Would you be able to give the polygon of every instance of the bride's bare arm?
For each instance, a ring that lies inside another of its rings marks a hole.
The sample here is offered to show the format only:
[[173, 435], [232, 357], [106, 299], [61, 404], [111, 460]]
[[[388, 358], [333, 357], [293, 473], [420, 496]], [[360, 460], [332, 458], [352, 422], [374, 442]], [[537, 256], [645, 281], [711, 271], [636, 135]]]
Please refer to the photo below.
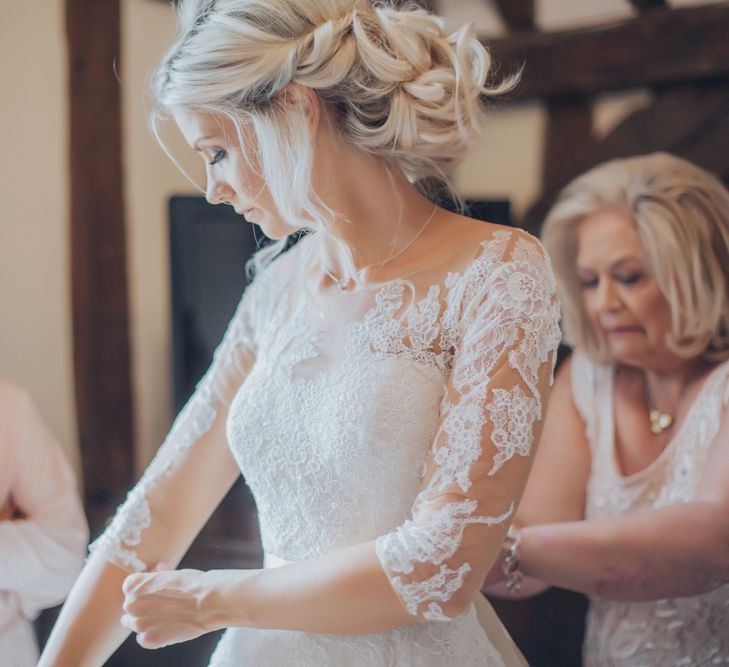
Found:
[[90, 558], [70, 594], [55, 625], [39, 663], [39, 667], [97, 667], [104, 664], [129, 633], [119, 623], [123, 598], [122, 583], [128, 573], [97, 554]]

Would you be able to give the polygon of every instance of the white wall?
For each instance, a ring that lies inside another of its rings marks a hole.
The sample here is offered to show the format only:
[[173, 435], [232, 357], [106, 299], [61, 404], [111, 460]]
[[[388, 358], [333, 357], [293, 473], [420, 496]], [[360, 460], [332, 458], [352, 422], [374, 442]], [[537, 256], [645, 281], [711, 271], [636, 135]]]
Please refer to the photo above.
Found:
[[[490, 198], [507, 198], [511, 200], [513, 213], [519, 219], [535, 200], [541, 191], [541, 174], [545, 144], [544, 140], [547, 121], [543, 105], [537, 102], [526, 102], [515, 106], [499, 107], [488, 113], [485, 133], [482, 139], [476, 142], [466, 160], [456, 174], [455, 185], [465, 196]], [[628, 19], [635, 14], [628, 0], [535, 0], [535, 19], [541, 29], [552, 31], [572, 29]], [[466, 21], [473, 21], [479, 34], [494, 38], [503, 36], [505, 28], [495, 9], [493, 0], [441, 0], [435, 4], [439, 12], [445, 16], [447, 27], [454, 29]], [[605, 136], [629, 114], [650, 104], [652, 98], [647, 90], [637, 89], [606, 94], [598, 97], [593, 107], [593, 133], [598, 138]], [[721, 4], [722, 0], [674, 0], [668, 3], [676, 7], [715, 4]]]
[[[159, 62], [175, 34], [174, 14], [169, 3], [149, 0], [124, 0], [122, 6], [122, 72], [125, 179], [129, 281], [132, 332], [134, 404], [137, 447], [137, 470], [141, 469], [156, 450], [170, 425], [172, 400], [171, 331], [167, 202], [171, 194], [194, 193], [194, 189], [157, 144], [148, 126], [147, 117], [152, 105], [147, 85], [150, 72]], [[199, 173], [199, 158], [186, 146], [176, 131], [166, 127], [165, 136], [176, 157], [193, 173]]]
[[0, 375], [25, 385], [31, 392], [47, 422], [60, 440], [78, 471], [78, 450], [73, 387], [68, 220], [67, 87], [67, 57], [62, 0], [35, 0], [31, 2], [4, 2], [0, 25], [0, 89], [3, 93], [0, 108], [1, 145], [3, 158], [0, 162], [0, 200], [2, 204], [0, 223]]

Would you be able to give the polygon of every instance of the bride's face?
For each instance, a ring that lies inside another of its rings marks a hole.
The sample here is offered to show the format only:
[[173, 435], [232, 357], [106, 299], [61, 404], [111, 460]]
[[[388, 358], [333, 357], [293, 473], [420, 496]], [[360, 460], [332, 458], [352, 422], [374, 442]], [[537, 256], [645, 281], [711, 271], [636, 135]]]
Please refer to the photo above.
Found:
[[606, 210], [591, 214], [581, 223], [578, 234], [577, 273], [580, 281], [584, 308], [597, 337], [604, 342], [616, 361], [639, 367], [662, 365], [674, 358], [665, 341], [671, 329], [671, 310], [653, 275], [637, 229], [630, 216], [620, 212]]
[[242, 146], [236, 127], [232, 121], [204, 113], [179, 112], [174, 112], [174, 118], [181, 132], [190, 146], [199, 153], [206, 163], [206, 200], [212, 204], [226, 203], [230, 205], [249, 222], [258, 224], [269, 238], [278, 239], [286, 237], [296, 230], [283, 222], [274, 203], [270, 192], [263, 179], [256, 150], [246, 148], [254, 146], [253, 138], [244, 133]]

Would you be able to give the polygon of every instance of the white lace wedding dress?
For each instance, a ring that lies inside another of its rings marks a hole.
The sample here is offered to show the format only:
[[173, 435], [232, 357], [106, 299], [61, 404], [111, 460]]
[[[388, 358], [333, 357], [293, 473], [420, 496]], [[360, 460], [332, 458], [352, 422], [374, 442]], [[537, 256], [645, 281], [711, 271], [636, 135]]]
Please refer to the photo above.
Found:
[[[528, 469], [535, 425], [541, 418], [560, 336], [554, 283], [547, 258], [536, 240], [522, 232], [500, 230], [462, 257], [442, 257], [442, 264], [407, 280], [394, 280], [369, 291], [339, 292], [316, 298], [307, 291], [295, 267], [305, 265], [306, 248], [297, 247], [262, 272], [248, 289], [209, 370], [149, 468], [94, 548], [127, 570], [143, 570], [153, 558], [156, 542], [184, 529], [188, 543], [200, 525], [186, 526], [182, 507], [216, 503], [222, 490], [209, 491], [214, 501], [205, 497], [206, 479], [198, 478], [211, 459], [233, 456], [256, 498], [264, 549], [270, 562], [300, 561], [373, 540], [381, 565], [405, 608], [419, 621], [391, 632], [348, 636], [240, 628], [228, 629], [215, 652], [210, 665], [305, 666], [510, 666], [524, 664], [495, 617], [487, 611], [480, 624], [473, 604], [462, 614], [454, 613], [455, 599], [479, 594], [475, 565], [503, 539]], [[224, 424], [228, 443], [218, 436]], [[193, 505], [186, 495], [197, 494]]]
[[[698, 491], [709, 450], [714, 443], [722, 419], [729, 407], [729, 360], [712, 370], [690, 408], [683, 423], [659, 457], [645, 469], [628, 476], [622, 475], [618, 468], [614, 443], [614, 367], [593, 363], [582, 354], [574, 353], [572, 367], [572, 388], [576, 406], [586, 424], [592, 462], [587, 491], [586, 518], [604, 518], [693, 500]], [[627, 602], [593, 597], [590, 602], [584, 651], [585, 667], [711, 667], [729, 664], [729, 583], [702, 595], [653, 601]]]

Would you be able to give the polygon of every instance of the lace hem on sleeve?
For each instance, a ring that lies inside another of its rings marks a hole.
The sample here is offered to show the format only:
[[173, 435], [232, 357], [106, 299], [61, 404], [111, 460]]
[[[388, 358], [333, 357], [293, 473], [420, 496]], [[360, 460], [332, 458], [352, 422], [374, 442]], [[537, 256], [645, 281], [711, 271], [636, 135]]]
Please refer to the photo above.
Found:
[[173, 476], [185, 461], [186, 454], [210, 429], [220, 413], [226, 410], [252, 362], [255, 348], [254, 332], [259, 306], [257, 279], [246, 291], [220, 345], [216, 350], [212, 364], [191, 398], [175, 420], [168, 435], [140, 480], [130, 492], [101, 536], [89, 546], [89, 552], [101, 552], [109, 561], [130, 572], [144, 571], [150, 566], [139, 557], [138, 550], [144, 532], [153, 525], [153, 513], [150, 507], [150, 498], [162, 481]]
[[120, 567], [131, 572], [145, 571], [149, 567], [139, 558], [135, 549], [141, 542], [143, 533], [152, 524], [152, 516], [147, 498], [148, 494], [158, 480], [172, 472], [176, 461], [184, 456], [184, 452], [209, 430], [217, 414], [217, 410], [213, 407], [212, 392], [206, 388], [201, 388], [191, 399], [175, 421], [167, 438], [140, 480], [130, 492], [125, 501], [118, 509], [113, 519], [102, 535], [88, 547], [90, 552], [101, 552], [109, 560]]

